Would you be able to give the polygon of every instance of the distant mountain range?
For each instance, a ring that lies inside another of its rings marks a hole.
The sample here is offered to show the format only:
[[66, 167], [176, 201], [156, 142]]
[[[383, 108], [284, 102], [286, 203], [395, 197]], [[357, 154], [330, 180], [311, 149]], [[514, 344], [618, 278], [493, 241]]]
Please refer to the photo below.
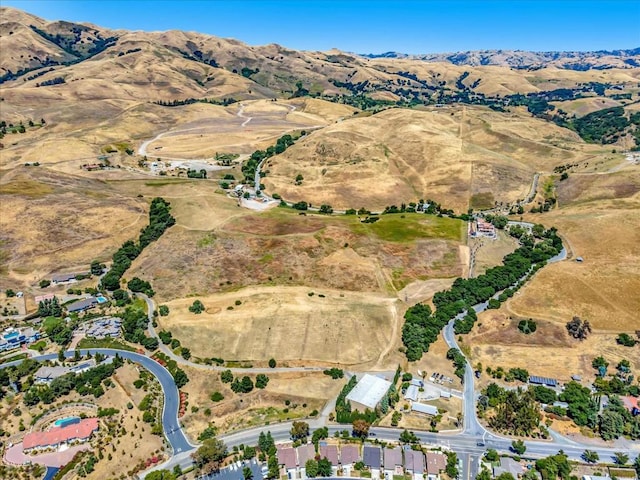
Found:
[[640, 48], [607, 51], [606, 50], [582, 52], [568, 51], [535, 52], [515, 50], [485, 50], [448, 53], [424, 54], [412, 55], [391, 51], [378, 54], [359, 54], [367, 58], [392, 58], [413, 59], [431, 62], [448, 62], [455, 65], [484, 66], [488, 65], [527, 69], [541, 68], [552, 65], [559, 68], [582, 71], [593, 69], [600, 70], [614, 68], [633, 68], [640, 67]]
[[167, 102], [206, 98], [219, 100], [286, 97], [312, 95], [362, 97], [375, 101], [438, 102], [461, 91], [467, 100], [473, 96], [503, 96], [533, 93], [564, 88], [578, 88], [591, 82], [613, 86], [636, 85], [640, 79], [640, 49], [591, 52], [527, 52], [503, 50], [414, 55], [389, 52], [378, 55], [359, 55], [334, 49], [326, 52], [294, 50], [275, 44], [252, 46], [237, 40], [197, 33], [174, 30], [163, 32], [113, 30], [86, 23], [46, 20], [14, 8], [0, 6], [0, 83], [5, 91], [27, 91], [20, 101], [55, 95], [70, 99], [112, 99]]

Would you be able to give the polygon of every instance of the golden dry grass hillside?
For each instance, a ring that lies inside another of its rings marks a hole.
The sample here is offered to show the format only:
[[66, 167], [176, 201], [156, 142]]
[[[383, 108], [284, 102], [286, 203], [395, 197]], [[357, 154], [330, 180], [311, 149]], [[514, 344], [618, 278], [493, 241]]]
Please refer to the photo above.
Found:
[[37, 283], [52, 272], [73, 270], [86, 271], [90, 262], [97, 258], [108, 260], [118, 245], [135, 235], [147, 222], [145, 200], [122, 195], [109, 189], [105, 183], [58, 173], [39, 167], [22, 167], [3, 173], [0, 179], [0, 202], [2, 209], [0, 216], [0, 255], [2, 267], [0, 281], [3, 290], [10, 287], [16, 291]]
[[[562, 326], [575, 316], [589, 320], [592, 326], [599, 330], [614, 332], [632, 332], [639, 329], [638, 312], [640, 308], [640, 298], [637, 294], [640, 288], [640, 259], [637, 246], [640, 240], [640, 172], [637, 166], [609, 174], [574, 174], [558, 185], [559, 208], [543, 215], [524, 216], [530, 220], [557, 227], [571, 254], [570, 260], [549, 265], [539, 271], [527, 285], [503, 307], [504, 311], [518, 318], [531, 318], [554, 322]], [[583, 258], [583, 262], [574, 261], [579, 256]]]
[[[480, 107], [462, 107], [436, 108], [426, 111], [399, 109], [388, 110], [369, 117], [348, 119], [313, 133], [269, 162], [265, 168], [268, 173], [264, 181], [268, 191], [277, 193], [292, 201], [304, 200], [316, 205], [327, 203], [339, 209], [365, 207], [371, 209], [381, 209], [388, 205], [429, 198], [457, 211], [466, 211], [469, 206], [478, 208], [478, 198], [491, 205], [494, 201], [512, 202], [527, 195], [534, 172], [552, 170], [556, 165], [598, 157], [610, 151], [584, 143], [575, 133], [517, 111], [507, 114]], [[295, 180], [299, 173], [304, 179], [299, 186]]]

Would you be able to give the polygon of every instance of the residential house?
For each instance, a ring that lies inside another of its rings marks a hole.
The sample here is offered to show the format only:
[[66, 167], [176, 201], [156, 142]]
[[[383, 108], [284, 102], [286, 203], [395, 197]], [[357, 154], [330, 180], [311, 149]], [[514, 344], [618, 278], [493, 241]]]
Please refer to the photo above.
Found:
[[86, 271], [85, 273], [70, 273], [58, 274], [52, 275], [51, 280], [52, 283], [57, 284], [67, 283], [71, 283], [76, 281], [76, 277], [82, 275], [87, 275]]
[[361, 461], [360, 451], [358, 445], [350, 445], [352, 444], [342, 446], [340, 452], [340, 463], [343, 471], [343, 475], [347, 477], [351, 476], [352, 471], [355, 463]]
[[67, 311], [70, 313], [85, 311], [85, 310], [93, 308], [97, 305], [98, 301], [95, 297], [91, 297], [84, 299], [73, 303], [67, 307]]
[[381, 451], [380, 447], [376, 446], [365, 445], [363, 449], [363, 463], [370, 469], [371, 473], [371, 478], [374, 480], [379, 480], [381, 472]]
[[428, 452], [426, 455], [426, 460], [427, 480], [439, 480], [440, 476], [440, 472], [446, 469], [447, 462], [447, 458], [444, 454], [435, 452]]
[[621, 400], [624, 406], [633, 416], [640, 415], [640, 411], [639, 398], [631, 396], [622, 396]]
[[313, 444], [305, 444], [307, 445], [302, 445], [296, 448], [297, 460], [298, 465], [298, 469], [300, 473], [300, 478], [303, 479], [307, 478], [306, 471], [306, 462], [315, 458], [315, 448]]
[[321, 458], [327, 458], [331, 462], [333, 475], [337, 475], [338, 467], [339, 463], [338, 454], [338, 447], [335, 445], [324, 445], [320, 444], [319, 451]]
[[11, 350], [17, 348], [24, 344], [31, 344], [39, 339], [39, 332], [30, 327], [23, 329], [19, 329], [11, 327], [5, 329], [0, 338], [0, 352]]
[[406, 473], [407, 473], [413, 476], [413, 480], [423, 480], [424, 476], [425, 468], [425, 459], [423, 453], [420, 451], [415, 451], [410, 449], [410, 447], [406, 447], [404, 453], [404, 466]]
[[394, 448], [384, 448], [383, 452], [384, 462], [384, 468], [385, 478], [390, 479], [395, 475], [403, 475], [403, 468], [402, 451], [400, 447], [396, 447]]
[[278, 447], [277, 451], [277, 455], [278, 463], [282, 470], [282, 474], [287, 476], [289, 480], [292, 480], [296, 478], [297, 466], [297, 462], [296, 451], [291, 447]]
[[26, 453], [48, 448], [57, 448], [63, 445], [73, 442], [86, 442], [99, 427], [97, 418], [87, 418], [70, 425], [59, 427], [54, 427], [47, 431], [43, 432], [35, 432], [27, 433], [23, 440], [23, 451]]
[[493, 473], [494, 477], [498, 477], [500, 475], [504, 473], [508, 473], [512, 475], [516, 480], [524, 471], [524, 467], [520, 463], [509, 457], [500, 457], [500, 465], [493, 467]]

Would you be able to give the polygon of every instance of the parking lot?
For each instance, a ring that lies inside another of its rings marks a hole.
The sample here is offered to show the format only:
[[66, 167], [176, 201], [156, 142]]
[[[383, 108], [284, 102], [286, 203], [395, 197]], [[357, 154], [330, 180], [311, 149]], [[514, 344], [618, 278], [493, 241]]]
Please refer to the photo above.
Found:
[[453, 379], [450, 377], [444, 375], [437, 372], [435, 372], [429, 377], [429, 381], [433, 383], [441, 384], [449, 383], [449, 384], [453, 383]]
[[199, 477], [199, 480], [244, 480], [244, 476], [243, 471], [244, 467], [249, 467], [253, 474], [253, 480], [263, 480], [264, 476], [262, 472], [262, 467], [255, 458], [250, 461], [246, 460], [236, 462], [224, 468], [217, 472], [213, 472], [207, 475]]

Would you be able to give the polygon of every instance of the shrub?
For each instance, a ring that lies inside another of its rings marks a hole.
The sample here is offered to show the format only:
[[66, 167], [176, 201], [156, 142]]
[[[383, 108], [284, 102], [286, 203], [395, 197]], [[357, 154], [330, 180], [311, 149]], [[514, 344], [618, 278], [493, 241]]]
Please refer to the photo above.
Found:
[[191, 306], [189, 307], [189, 311], [195, 314], [199, 314], [203, 312], [205, 310], [205, 306], [203, 304], [200, 300], [195, 300]]
[[529, 334], [533, 333], [537, 330], [537, 326], [536, 322], [531, 319], [527, 320], [521, 320], [518, 324], [518, 328], [521, 332], [525, 334]]

